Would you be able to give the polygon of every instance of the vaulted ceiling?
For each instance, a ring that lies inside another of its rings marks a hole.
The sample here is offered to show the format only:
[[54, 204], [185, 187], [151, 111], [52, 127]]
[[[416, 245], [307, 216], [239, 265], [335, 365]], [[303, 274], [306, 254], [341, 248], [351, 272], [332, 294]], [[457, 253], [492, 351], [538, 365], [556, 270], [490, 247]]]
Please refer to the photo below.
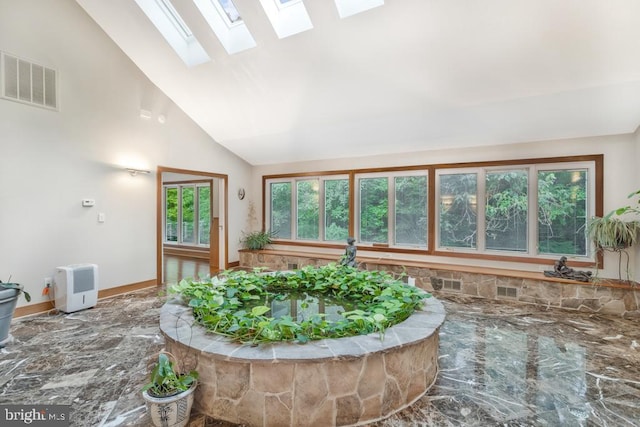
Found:
[[640, 120], [640, 0], [386, 0], [381, 6], [341, 19], [334, 0], [303, 0], [313, 28], [280, 40], [258, 0], [233, 0], [257, 46], [229, 55], [192, 0], [171, 1], [211, 60], [191, 67], [185, 64], [133, 0], [76, 0], [147, 76], [216, 141], [253, 165], [380, 154], [635, 132]]

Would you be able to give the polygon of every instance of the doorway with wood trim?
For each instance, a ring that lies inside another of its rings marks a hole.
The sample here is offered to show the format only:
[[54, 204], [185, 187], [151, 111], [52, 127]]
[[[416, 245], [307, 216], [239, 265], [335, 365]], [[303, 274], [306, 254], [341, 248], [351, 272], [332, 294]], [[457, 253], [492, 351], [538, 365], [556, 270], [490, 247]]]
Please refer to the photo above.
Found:
[[208, 274], [213, 275], [228, 267], [227, 197], [228, 175], [158, 166], [157, 175], [157, 284], [172, 283], [188, 277], [197, 277]]

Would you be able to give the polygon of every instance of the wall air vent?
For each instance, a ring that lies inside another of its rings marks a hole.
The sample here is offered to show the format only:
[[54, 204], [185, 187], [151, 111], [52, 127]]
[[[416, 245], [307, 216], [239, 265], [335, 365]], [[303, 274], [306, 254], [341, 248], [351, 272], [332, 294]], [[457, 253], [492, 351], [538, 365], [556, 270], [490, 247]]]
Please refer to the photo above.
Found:
[[443, 278], [435, 277], [431, 277], [430, 280], [432, 286], [434, 290], [445, 290], [458, 292], [461, 291], [461, 280]]
[[58, 110], [57, 81], [57, 73], [54, 69], [48, 68], [2, 52], [0, 52], [0, 95], [2, 98], [54, 110]]
[[461, 291], [461, 282], [460, 280], [448, 279], [443, 279], [443, 289], [453, 291]]
[[517, 298], [517, 288], [498, 286], [497, 289], [497, 296], [502, 297], [513, 298]]

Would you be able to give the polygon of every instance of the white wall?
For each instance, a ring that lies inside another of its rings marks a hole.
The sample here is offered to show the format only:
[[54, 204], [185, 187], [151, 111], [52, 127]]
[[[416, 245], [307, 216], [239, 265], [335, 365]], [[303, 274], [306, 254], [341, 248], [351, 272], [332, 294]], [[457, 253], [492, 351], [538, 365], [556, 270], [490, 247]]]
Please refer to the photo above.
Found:
[[[257, 166], [253, 170], [253, 194], [261, 195], [262, 176], [271, 174], [353, 169], [430, 164], [547, 157], [604, 154], [604, 209], [605, 213], [624, 204], [628, 194], [638, 188], [639, 180], [637, 148], [640, 144], [640, 135], [623, 135], [501, 145], [476, 148], [401, 153], [394, 155], [374, 156], [323, 161]], [[549, 266], [453, 258], [448, 259], [422, 256], [418, 258], [426, 261], [460, 263], [537, 271], [552, 268]], [[605, 269], [600, 272], [601, 277], [618, 278], [617, 257], [608, 254], [605, 259]], [[388, 253], [384, 258], [407, 257]], [[257, 206], [261, 206], [262, 199], [256, 199]], [[361, 148], [366, 153], [366, 147]]]
[[[628, 171], [629, 178], [625, 181], [624, 188], [631, 188], [630, 192], [640, 190], [640, 126], [636, 131], [634, 135], [635, 144], [634, 149], [635, 156], [632, 156], [635, 167]], [[633, 264], [633, 274], [636, 281], [640, 281], [640, 249], [636, 248], [635, 255], [635, 261]]]
[[[56, 112], [0, 99], [0, 279], [6, 281], [11, 274], [13, 281], [23, 284], [37, 303], [47, 299], [41, 295], [44, 277], [52, 276], [56, 266], [87, 262], [99, 264], [101, 290], [156, 278], [156, 167], [164, 166], [229, 175], [229, 261], [237, 260], [238, 239], [247, 215], [248, 202], [238, 200], [235, 193], [239, 187], [249, 187], [251, 166], [217, 144], [188, 118], [146, 78], [73, 0], [0, 0], [0, 50], [56, 69], [59, 74], [60, 111]], [[152, 174], [133, 177], [121, 169], [124, 165], [153, 170]], [[95, 207], [83, 208], [80, 201], [84, 198], [96, 199]], [[153, 119], [140, 119], [141, 108], [153, 111]], [[106, 223], [97, 223], [98, 212], [106, 213]], [[166, 124], [160, 124], [157, 119], [159, 114], [166, 115]]]

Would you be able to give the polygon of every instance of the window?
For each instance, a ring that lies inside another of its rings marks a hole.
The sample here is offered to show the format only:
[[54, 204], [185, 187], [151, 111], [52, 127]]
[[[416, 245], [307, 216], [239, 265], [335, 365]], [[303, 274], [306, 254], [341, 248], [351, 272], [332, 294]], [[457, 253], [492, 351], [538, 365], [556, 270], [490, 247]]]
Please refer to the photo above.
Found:
[[279, 39], [285, 38], [313, 28], [312, 22], [304, 4], [301, 0], [259, 0], [275, 32]]
[[342, 177], [329, 176], [319, 177], [269, 181], [267, 185], [268, 197], [270, 208], [268, 212], [268, 225], [278, 239], [291, 239], [303, 241], [344, 241], [348, 237], [349, 227], [349, 180]]
[[485, 195], [486, 199], [485, 214], [485, 240], [487, 249], [511, 251], [526, 252], [528, 245], [527, 233], [528, 227], [528, 175], [526, 170], [510, 170], [506, 171], [488, 171], [485, 178]]
[[358, 182], [359, 205], [358, 238], [359, 243], [383, 244], [396, 247], [416, 247], [427, 248], [427, 199], [428, 191], [426, 170], [418, 173], [389, 173], [373, 175], [359, 175]]
[[210, 241], [211, 213], [211, 208], [210, 204], [211, 200], [211, 188], [208, 186], [197, 186], [198, 194], [198, 244], [203, 245], [209, 245]]
[[178, 187], [165, 187], [165, 242], [178, 242], [178, 237]]
[[271, 214], [270, 229], [278, 238], [287, 239], [291, 239], [292, 219], [292, 215], [291, 211], [292, 203], [292, 189], [291, 182], [279, 182], [277, 183], [272, 183], [270, 188], [271, 200]]
[[209, 57], [192, 32], [175, 8], [170, 0], [135, 0], [138, 5], [167, 42], [174, 50], [187, 66], [195, 66], [210, 61]]
[[585, 236], [585, 231], [587, 219], [588, 169], [554, 169], [538, 171], [537, 175], [538, 215], [538, 241], [540, 253], [549, 254], [560, 254], [587, 255], [588, 246]]
[[169, 19], [169, 20], [177, 31], [179, 31], [183, 38], [186, 39], [193, 37], [193, 34], [187, 25], [179, 14], [176, 10], [171, 2], [167, 0], [157, 0], [157, 4]]
[[181, 216], [181, 243], [195, 243], [195, 222], [194, 213], [195, 209], [194, 188], [193, 186], [181, 186], [181, 199], [182, 203]]
[[297, 211], [296, 218], [297, 220], [296, 235], [298, 239], [319, 240], [319, 183], [317, 179], [312, 180], [305, 180], [297, 181]]
[[[492, 250], [527, 251], [528, 176], [525, 170], [499, 170], [483, 172], [442, 172], [439, 176], [439, 225], [440, 247], [478, 249], [479, 223], [478, 201], [484, 201], [483, 212], [484, 221], [482, 233], [486, 248]], [[484, 193], [484, 199], [478, 197], [479, 193]]]
[[395, 206], [394, 210], [395, 216], [394, 224], [395, 230], [395, 245], [400, 246], [410, 246], [427, 247], [427, 232], [428, 228], [427, 217], [428, 213], [427, 204], [427, 175], [422, 176], [403, 176], [394, 178], [395, 184]]
[[362, 250], [416, 253], [437, 256], [450, 256], [546, 264], [560, 255], [566, 255], [586, 265], [593, 261], [594, 254], [585, 233], [587, 219], [602, 212], [602, 197], [596, 193], [596, 188], [601, 188], [602, 167], [603, 155], [441, 165], [432, 165], [333, 172], [312, 176], [308, 174], [264, 177], [267, 207], [265, 211], [267, 223], [276, 234], [276, 239], [311, 246], [345, 241], [352, 234]]
[[164, 228], [164, 242], [185, 245], [209, 246], [210, 237], [211, 213], [211, 188], [209, 184], [197, 184], [169, 184], [164, 186], [164, 201], [165, 205]]
[[440, 201], [439, 218], [440, 246], [453, 247], [475, 248], [477, 236], [476, 230], [477, 226], [477, 173], [452, 173], [451, 174], [441, 175], [439, 188], [440, 192], [439, 203]]
[[388, 243], [388, 178], [384, 177], [376, 178], [359, 178], [359, 232], [357, 240], [363, 243]]
[[335, 0], [335, 2], [340, 18], [345, 18], [365, 11], [376, 7], [384, 5], [384, 0]]
[[562, 254], [577, 257], [588, 257], [589, 247], [585, 232], [588, 212], [594, 212], [595, 205], [589, 206], [588, 193], [593, 193], [595, 169], [592, 163], [578, 163], [543, 165], [532, 165], [510, 169], [506, 168], [448, 169], [438, 171], [438, 247], [449, 250], [472, 250], [478, 253], [500, 252], [533, 256]]
[[225, 16], [229, 23], [229, 24], [233, 24], [237, 22], [242, 21], [242, 19], [235, 5], [232, 0], [218, 0], [219, 5], [223, 11]]
[[256, 43], [244, 22], [239, 11], [232, 0], [192, 0], [228, 54], [234, 54], [255, 47]]
[[349, 235], [349, 183], [348, 179], [326, 179], [324, 182], [324, 240], [331, 241], [345, 241]]

